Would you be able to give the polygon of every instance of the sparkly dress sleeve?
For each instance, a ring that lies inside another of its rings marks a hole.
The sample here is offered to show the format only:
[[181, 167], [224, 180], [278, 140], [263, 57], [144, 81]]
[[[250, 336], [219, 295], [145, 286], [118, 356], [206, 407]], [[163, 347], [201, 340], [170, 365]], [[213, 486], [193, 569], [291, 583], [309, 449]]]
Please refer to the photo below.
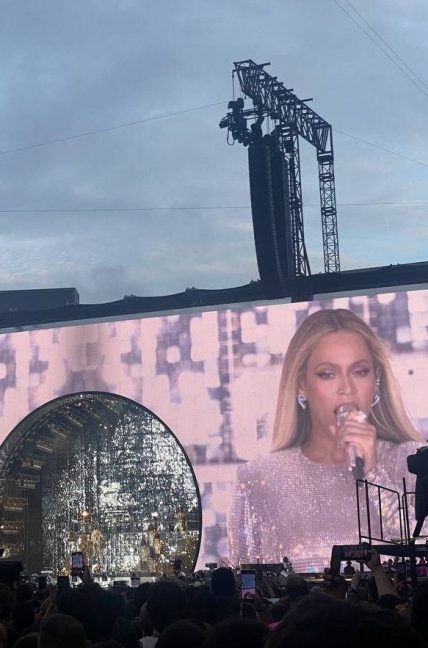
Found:
[[250, 506], [247, 473], [248, 473], [248, 464], [240, 466], [237, 470], [237, 477], [235, 482], [232, 503], [229, 520], [229, 557], [232, 564], [236, 565], [247, 562], [251, 562], [255, 554], [253, 545], [254, 541], [253, 527], [254, 522], [250, 513]]

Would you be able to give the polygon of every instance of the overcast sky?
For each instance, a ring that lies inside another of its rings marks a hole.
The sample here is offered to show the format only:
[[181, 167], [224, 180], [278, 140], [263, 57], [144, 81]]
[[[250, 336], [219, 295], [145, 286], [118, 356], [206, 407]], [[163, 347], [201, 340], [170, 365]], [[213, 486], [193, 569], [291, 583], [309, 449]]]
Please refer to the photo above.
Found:
[[[226, 145], [226, 133], [217, 126], [232, 96], [232, 62], [249, 58], [259, 62], [271, 61], [270, 71], [302, 98], [313, 97], [312, 107], [333, 125], [340, 248], [342, 269], [427, 260], [428, 224], [428, 81], [427, 64], [428, 3], [424, 0], [352, 0], [280, 0], [24, 0], [1, 0], [0, 7], [0, 209], [1, 289], [77, 287], [82, 303], [110, 301], [131, 293], [142, 296], [180, 292], [187, 287], [218, 288], [242, 285], [258, 277], [251, 221], [246, 148]], [[322, 270], [322, 245], [315, 151], [305, 144], [303, 150], [304, 219], [308, 250], [313, 271]], [[340, 8], [339, 4], [382, 46], [381, 36], [409, 67], [403, 68], [415, 82], [410, 81]], [[414, 159], [410, 160], [352, 139], [343, 132]], [[412, 203], [421, 204], [353, 205], [348, 203]], [[151, 211], [128, 211], [139, 208], [157, 208]], [[143, 123], [111, 129], [134, 122]]]

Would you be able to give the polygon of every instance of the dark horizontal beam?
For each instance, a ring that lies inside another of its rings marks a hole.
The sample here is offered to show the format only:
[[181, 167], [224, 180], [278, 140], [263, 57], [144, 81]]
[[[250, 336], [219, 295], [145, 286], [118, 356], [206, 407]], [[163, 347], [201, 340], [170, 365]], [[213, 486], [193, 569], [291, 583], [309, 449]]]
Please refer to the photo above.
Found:
[[285, 280], [282, 292], [275, 295], [266, 295], [260, 281], [254, 281], [243, 286], [225, 289], [211, 290], [192, 288], [181, 293], [165, 296], [143, 297], [131, 296], [118, 301], [101, 304], [79, 304], [44, 310], [20, 311], [0, 313], [0, 331], [22, 329], [79, 321], [104, 318], [109, 319], [126, 316], [132, 318], [144, 313], [151, 313], [155, 314], [167, 311], [178, 312], [183, 309], [190, 308], [217, 307], [222, 305], [290, 298], [293, 301], [311, 301], [315, 295], [321, 297], [327, 293], [345, 293], [355, 291], [369, 291], [373, 289], [391, 288], [410, 285], [424, 287], [428, 286], [428, 262], [413, 263], [332, 273], [322, 273]]

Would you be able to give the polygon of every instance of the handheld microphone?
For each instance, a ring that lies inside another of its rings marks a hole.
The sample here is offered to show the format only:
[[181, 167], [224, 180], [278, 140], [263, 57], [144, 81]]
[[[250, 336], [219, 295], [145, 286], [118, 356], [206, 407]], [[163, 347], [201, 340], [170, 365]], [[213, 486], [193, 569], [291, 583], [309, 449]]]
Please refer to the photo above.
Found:
[[[351, 444], [346, 444], [345, 449], [348, 459], [348, 464], [349, 470], [353, 472], [355, 480], [364, 480], [364, 459], [360, 456], [358, 448]], [[363, 422], [367, 419], [367, 415], [365, 413], [358, 409], [357, 405], [350, 403], [345, 403], [336, 410], [336, 420], [337, 426], [340, 426], [344, 419], [346, 419], [349, 414], [353, 412], [358, 412], [359, 416], [359, 421]]]

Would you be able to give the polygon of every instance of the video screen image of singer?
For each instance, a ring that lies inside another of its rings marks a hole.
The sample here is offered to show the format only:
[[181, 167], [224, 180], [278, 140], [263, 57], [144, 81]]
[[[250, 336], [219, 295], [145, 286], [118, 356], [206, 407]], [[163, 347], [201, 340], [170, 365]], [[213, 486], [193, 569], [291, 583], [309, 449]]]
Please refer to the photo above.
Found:
[[[0, 442], [23, 432], [26, 417], [40, 408], [53, 407], [69, 394], [101, 393], [122, 396], [146, 408], [172, 432], [187, 456], [196, 478], [202, 509], [202, 534], [196, 568], [223, 558], [233, 563], [279, 563], [286, 554], [297, 572], [320, 571], [329, 564], [332, 545], [358, 542], [358, 530], [355, 497], [355, 463], [359, 463], [363, 478], [401, 492], [404, 475], [411, 491], [414, 478], [407, 472], [406, 457], [422, 445], [428, 431], [428, 290], [391, 291], [297, 303], [240, 304], [211, 310], [193, 309], [116, 321], [98, 321], [0, 334], [2, 356]], [[399, 537], [397, 503], [392, 495], [381, 502], [385, 537]], [[378, 506], [374, 493], [369, 504], [375, 520]]]

